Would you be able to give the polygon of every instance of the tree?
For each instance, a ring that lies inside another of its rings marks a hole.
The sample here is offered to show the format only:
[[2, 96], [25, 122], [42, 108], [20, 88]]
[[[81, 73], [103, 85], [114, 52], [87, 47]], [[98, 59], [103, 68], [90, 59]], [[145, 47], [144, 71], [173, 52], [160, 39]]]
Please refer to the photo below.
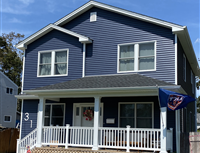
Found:
[[[0, 36], [0, 71], [1, 71], [7, 76], [17, 85], [18, 85], [19, 89], [18, 93], [22, 92], [21, 91], [21, 84], [22, 62], [22, 58], [23, 52], [14, 47], [17, 43], [19, 43], [22, 38], [25, 36], [18, 33], [16, 35], [15, 32], [11, 32], [8, 34], [2, 34], [2, 36]], [[16, 110], [20, 111], [21, 105], [19, 100], [18, 102], [18, 109]]]

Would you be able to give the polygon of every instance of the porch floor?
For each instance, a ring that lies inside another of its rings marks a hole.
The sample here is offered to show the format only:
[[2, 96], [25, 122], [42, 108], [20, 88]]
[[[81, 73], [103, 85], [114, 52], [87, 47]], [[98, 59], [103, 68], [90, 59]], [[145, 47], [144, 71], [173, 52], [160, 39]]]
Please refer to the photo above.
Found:
[[[56, 147], [51, 146], [49, 147], [34, 148], [31, 152], [34, 153], [126, 153], [126, 150], [122, 149], [102, 149], [100, 148], [99, 150], [95, 151], [96, 150], [91, 150], [91, 148], [80, 148], [82, 147], [77, 148], [73, 147], [68, 147], [70, 148], [66, 149], [63, 147]], [[136, 150], [130, 150], [131, 153], [153, 153], [152, 151], [148, 151]]]

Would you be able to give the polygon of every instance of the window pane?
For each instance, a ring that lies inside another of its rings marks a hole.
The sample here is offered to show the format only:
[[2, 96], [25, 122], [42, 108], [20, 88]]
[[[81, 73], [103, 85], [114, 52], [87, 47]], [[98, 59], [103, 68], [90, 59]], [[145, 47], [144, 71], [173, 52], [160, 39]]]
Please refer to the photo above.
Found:
[[152, 104], [136, 104], [137, 112], [137, 117], [152, 117]]
[[44, 124], [44, 126], [50, 126], [50, 118], [49, 117], [45, 117]]
[[52, 105], [52, 117], [59, 116], [63, 116], [64, 112], [64, 105]]
[[6, 91], [6, 93], [9, 93], [9, 88], [7, 88]]
[[125, 46], [120, 46], [120, 58], [130, 57], [134, 57], [134, 45], [129, 45]]
[[143, 70], [154, 69], [154, 57], [147, 57], [145, 58], [140, 58], [139, 61], [139, 70]]
[[127, 127], [125, 126], [130, 125], [133, 129], [134, 125], [134, 118], [120, 118], [120, 127]]
[[122, 71], [129, 71], [134, 70], [134, 59], [120, 59], [119, 70]]
[[13, 89], [11, 87], [10, 89], [10, 94], [14, 93], [13, 92]]
[[4, 121], [11, 121], [10, 116], [5, 116]]
[[51, 53], [40, 53], [40, 64], [51, 63]]
[[154, 55], [154, 43], [149, 43], [145, 44], [139, 44], [139, 56], [149, 56]]
[[56, 117], [52, 117], [51, 123], [53, 126], [60, 125], [58, 126], [63, 126], [63, 117], [58, 117], [60, 118]]
[[134, 111], [135, 105], [133, 104], [121, 104], [120, 107], [120, 117], [134, 117]]
[[39, 75], [50, 75], [51, 73], [51, 65], [49, 64], [45, 65], [40, 65], [40, 68]]
[[67, 64], [55, 64], [55, 74], [66, 74], [67, 66]]
[[137, 118], [137, 128], [152, 128], [152, 119], [146, 118]]
[[61, 51], [59, 52], [55, 52], [55, 60], [56, 64], [58, 62], [67, 62], [67, 51]]
[[79, 107], [76, 107], [76, 116], [79, 116]]
[[50, 116], [50, 105], [46, 105], [45, 108], [45, 116]]

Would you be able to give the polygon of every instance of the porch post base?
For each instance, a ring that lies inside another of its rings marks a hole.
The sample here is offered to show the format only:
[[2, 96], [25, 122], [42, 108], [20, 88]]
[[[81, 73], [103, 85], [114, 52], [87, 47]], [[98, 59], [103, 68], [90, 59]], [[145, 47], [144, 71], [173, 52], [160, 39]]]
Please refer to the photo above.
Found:
[[99, 147], [97, 146], [93, 146], [92, 150], [99, 150]]

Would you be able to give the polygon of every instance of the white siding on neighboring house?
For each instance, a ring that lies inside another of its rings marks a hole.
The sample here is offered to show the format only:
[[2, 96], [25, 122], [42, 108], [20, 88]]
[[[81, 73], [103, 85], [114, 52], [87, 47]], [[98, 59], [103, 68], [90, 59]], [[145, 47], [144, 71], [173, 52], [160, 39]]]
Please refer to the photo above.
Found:
[[14, 128], [16, 123], [16, 118], [17, 104], [17, 100], [14, 96], [18, 94], [18, 86], [11, 81], [8, 77], [1, 72], [0, 73], [0, 123], [3, 127], [7, 127]]

